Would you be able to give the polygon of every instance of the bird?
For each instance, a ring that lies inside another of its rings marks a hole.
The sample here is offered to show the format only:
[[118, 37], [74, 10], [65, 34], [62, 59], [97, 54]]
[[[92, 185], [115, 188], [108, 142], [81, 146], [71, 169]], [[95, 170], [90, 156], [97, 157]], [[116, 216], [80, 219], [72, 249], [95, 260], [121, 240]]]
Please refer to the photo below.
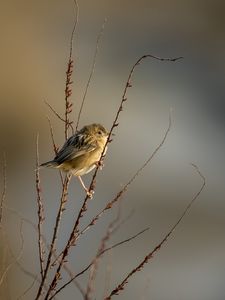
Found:
[[101, 156], [104, 156], [106, 154], [107, 148], [106, 144], [108, 139], [109, 133], [102, 124], [93, 123], [85, 126], [70, 137], [64, 144], [60, 150], [59, 150], [54, 159], [41, 164], [40, 167], [49, 167], [56, 168], [73, 175], [77, 177], [88, 196], [88, 197], [92, 198], [93, 192], [88, 189], [85, 185], [81, 177], [86, 174], [93, 170], [97, 166], [102, 167]]

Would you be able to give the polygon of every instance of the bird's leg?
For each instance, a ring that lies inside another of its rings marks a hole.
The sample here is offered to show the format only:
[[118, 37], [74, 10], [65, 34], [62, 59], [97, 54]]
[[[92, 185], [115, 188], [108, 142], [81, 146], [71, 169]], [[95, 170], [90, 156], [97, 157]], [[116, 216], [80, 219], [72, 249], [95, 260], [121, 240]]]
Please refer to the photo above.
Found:
[[77, 176], [77, 177], [80, 182], [82, 186], [86, 192], [89, 198], [92, 198], [94, 193], [94, 191], [92, 190], [89, 191], [87, 187], [85, 185], [81, 177], [82, 176]]

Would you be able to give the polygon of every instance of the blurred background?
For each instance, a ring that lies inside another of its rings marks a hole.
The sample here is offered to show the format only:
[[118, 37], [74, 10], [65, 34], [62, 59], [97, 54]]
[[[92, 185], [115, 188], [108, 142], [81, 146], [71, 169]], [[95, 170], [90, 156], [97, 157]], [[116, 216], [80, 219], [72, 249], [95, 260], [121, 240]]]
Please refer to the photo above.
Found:
[[[183, 56], [184, 60], [173, 63], [163, 62], [147, 59], [137, 68], [132, 80], [133, 86], [128, 92], [128, 100], [121, 115], [119, 127], [107, 153], [104, 170], [100, 172], [94, 200], [90, 202], [89, 209], [82, 221], [82, 227], [112, 198], [149, 156], [160, 142], [168, 125], [169, 110], [173, 109], [172, 128], [166, 142], [152, 162], [135, 181], [123, 199], [122, 218], [134, 210], [133, 215], [112, 238], [112, 243], [126, 238], [149, 226], [150, 230], [135, 240], [114, 250], [103, 259], [96, 283], [96, 299], [102, 299], [109, 284], [109, 291], [117, 285], [124, 277], [164, 236], [178, 218], [201, 184], [201, 180], [189, 163], [196, 163], [206, 178], [206, 188], [171, 238], [144, 269], [133, 277], [118, 299], [185, 300], [224, 300], [225, 250], [224, 152], [225, 112], [224, 96], [225, 52], [225, 1], [145, 0], [123, 1], [79, 0], [79, 22], [74, 42], [74, 56], [75, 64], [73, 92], [74, 114], [75, 121], [91, 68], [97, 37], [105, 17], [108, 19], [100, 46], [94, 74], [86, 100], [80, 126], [94, 122], [99, 122], [110, 128], [119, 104], [123, 90], [130, 68], [139, 57], [148, 53], [163, 57]], [[7, 195], [5, 204], [37, 224], [37, 209], [35, 189], [35, 147], [37, 131], [39, 133], [40, 159], [42, 163], [54, 157], [46, 114], [52, 119], [57, 145], [61, 146], [64, 141], [64, 126], [52, 113], [45, 104], [46, 99], [60, 114], [64, 113], [65, 72], [69, 49], [69, 41], [74, 19], [74, 1], [32, 0], [10, 1], [2, 0], [0, 14], [1, 53], [0, 84], [0, 149], [6, 151], [7, 161]], [[32, 282], [32, 278], [13, 263], [13, 258], [8, 249], [17, 257], [21, 247], [19, 231], [20, 218], [11, 211], [4, 210], [4, 224], [5, 235], [1, 234], [0, 252], [1, 258], [1, 274], [7, 265], [12, 265], [1, 287], [0, 299], [17, 299]], [[69, 258], [71, 268], [76, 272], [80, 271], [95, 254], [101, 238], [114, 214], [108, 212], [80, 241]], [[46, 238], [50, 241], [59, 200], [60, 184], [58, 173], [54, 170], [41, 170], [41, 177], [46, 219], [44, 228]], [[57, 247], [62, 249], [83, 199], [84, 194], [77, 180], [73, 179], [70, 188], [70, 197], [60, 231]], [[33, 274], [39, 274], [37, 234], [31, 226], [23, 223], [24, 249], [19, 263]], [[81, 293], [72, 285], [58, 295], [57, 299], [82, 299]], [[23, 299], [33, 299], [37, 289], [36, 283]], [[84, 288], [88, 274], [78, 280]], [[91, 174], [84, 177], [86, 183], [90, 182]]]

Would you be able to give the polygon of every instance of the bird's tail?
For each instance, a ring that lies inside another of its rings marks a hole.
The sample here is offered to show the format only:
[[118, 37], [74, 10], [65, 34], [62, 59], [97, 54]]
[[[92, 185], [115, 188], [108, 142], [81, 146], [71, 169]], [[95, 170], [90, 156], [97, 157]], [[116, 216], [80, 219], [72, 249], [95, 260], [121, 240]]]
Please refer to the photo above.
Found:
[[58, 163], [56, 161], [52, 160], [53, 161], [49, 161], [41, 164], [40, 167], [51, 167], [55, 168], [58, 167]]

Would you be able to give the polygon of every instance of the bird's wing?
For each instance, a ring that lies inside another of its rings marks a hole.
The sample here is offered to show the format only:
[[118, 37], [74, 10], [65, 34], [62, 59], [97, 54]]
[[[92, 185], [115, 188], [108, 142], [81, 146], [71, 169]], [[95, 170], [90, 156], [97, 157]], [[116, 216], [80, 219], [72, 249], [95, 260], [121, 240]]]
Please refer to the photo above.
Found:
[[90, 152], [96, 149], [97, 146], [95, 144], [85, 143], [85, 138], [83, 134], [77, 134], [72, 136], [65, 142], [65, 143], [62, 148], [58, 153], [54, 160], [55, 161], [59, 164], [62, 164], [63, 162], [71, 160], [88, 152]]

